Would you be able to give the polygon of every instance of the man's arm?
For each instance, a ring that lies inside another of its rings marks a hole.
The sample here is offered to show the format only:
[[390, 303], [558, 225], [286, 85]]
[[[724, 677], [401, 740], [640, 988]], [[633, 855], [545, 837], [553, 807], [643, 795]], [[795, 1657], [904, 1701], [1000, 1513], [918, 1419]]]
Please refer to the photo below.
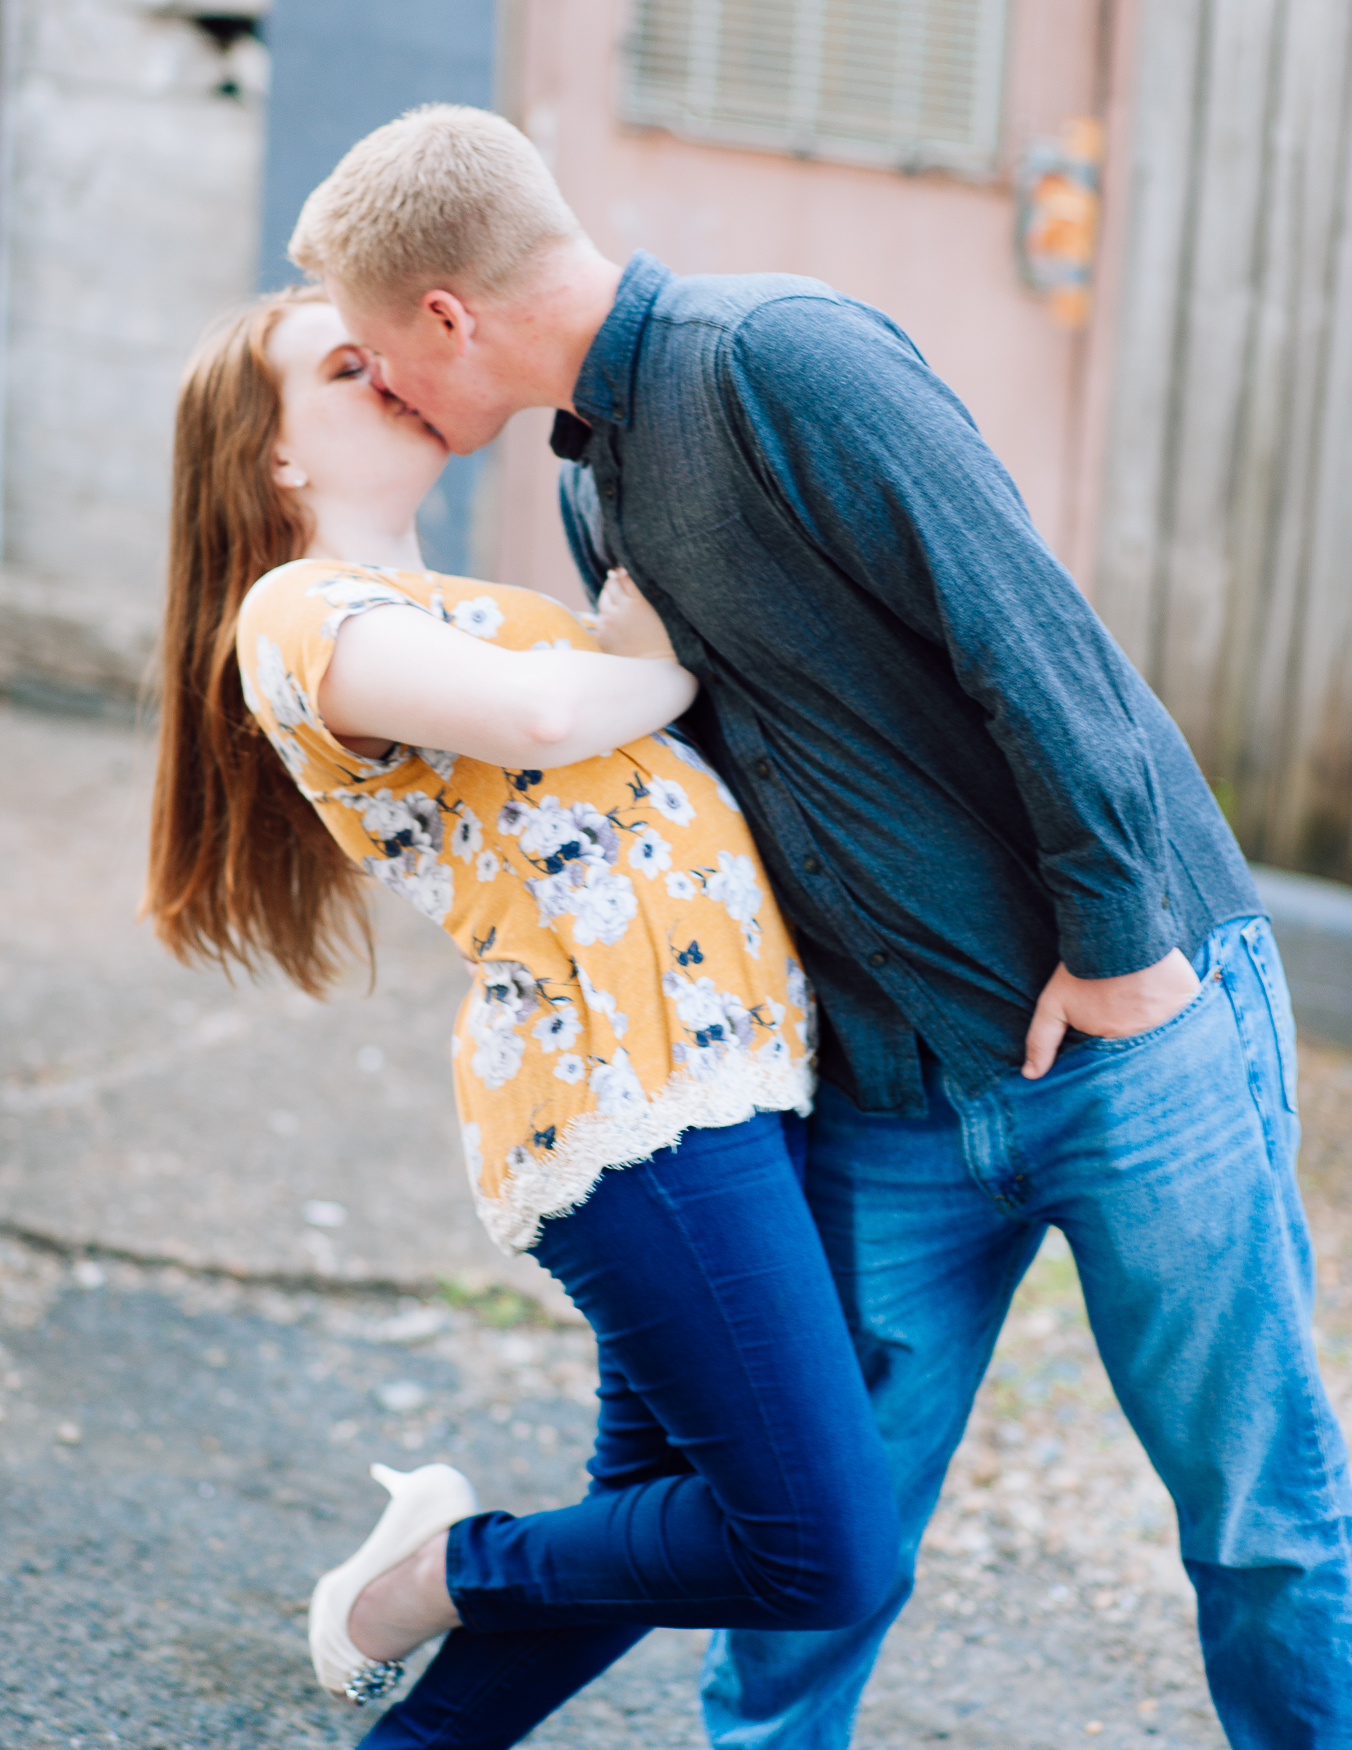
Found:
[[1167, 827], [1146, 734], [1137, 717], [1144, 695], [1126, 660], [1032, 525], [1016, 490], [959, 403], [887, 321], [857, 306], [803, 298], [766, 305], [744, 324], [728, 356], [727, 400], [781, 505], [840, 570], [947, 652], [959, 686], [980, 705], [1021, 795], [1038, 844], [1040, 872], [1054, 901], [1064, 965], [1046, 989], [1030, 1039], [1028, 1073], [1042, 1073], [1066, 1025], [1114, 1037], [1157, 1024], [1178, 1008], [1182, 961], [1165, 887]]

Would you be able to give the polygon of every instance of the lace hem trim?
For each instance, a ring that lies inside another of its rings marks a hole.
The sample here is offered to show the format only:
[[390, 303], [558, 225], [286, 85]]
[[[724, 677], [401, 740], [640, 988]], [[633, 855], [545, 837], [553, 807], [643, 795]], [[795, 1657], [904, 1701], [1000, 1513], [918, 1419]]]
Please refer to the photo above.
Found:
[[687, 1129], [724, 1127], [746, 1121], [758, 1111], [793, 1110], [806, 1117], [812, 1109], [815, 1075], [811, 1059], [801, 1058], [765, 1063], [730, 1053], [713, 1079], [698, 1080], [682, 1069], [637, 1112], [616, 1117], [592, 1111], [572, 1119], [548, 1156], [549, 1172], [513, 1169], [497, 1198], [487, 1198], [474, 1186], [476, 1210], [493, 1242], [508, 1255], [528, 1250], [537, 1241], [543, 1219], [568, 1214], [586, 1200], [604, 1171], [621, 1169], [649, 1159], [660, 1148], [675, 1146]]

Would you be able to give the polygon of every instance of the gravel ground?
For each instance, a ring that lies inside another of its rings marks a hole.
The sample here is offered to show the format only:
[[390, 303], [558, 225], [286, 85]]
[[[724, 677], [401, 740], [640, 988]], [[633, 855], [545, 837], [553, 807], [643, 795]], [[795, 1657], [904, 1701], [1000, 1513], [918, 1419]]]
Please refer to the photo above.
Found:
[[[576, 1497], [592, 1425], [593, 1356], [587, 1331], [539, 1322], [521, 1297], [487, 1295], [471, 1306], [377, 1295], [294, 1293], [97, 1257], [65, 1258], [0, 1241], [0, 1458], [7, 1524], [0, 1685], [7, 1697], [4, 1750], [123, 1744], [142, 1750], [268, 1750], [357, 1743], [363, 1720], [313, 1689], [303, 1648], [304, 1603], [315, 1573], [345, 1555], [367, 1529], [380, 1500], [364, 1469], [374, 1457], [402, 1466], [445, 1456], [476, 1477], [486, 1503], [524, 1512]], [[963, 1750], [1045, 1750], [1084, 1740], [1206, 1750], [1225, 1743], [1206, 1695], [1169, 1502], [1119, 1412], [1092, 1348], [1071, 1260], [1053, 1235], [1020, 1293], [927, 1540], [916, 1599], [889, 1638], [858, 1723], [859, 1750], [943, 1742]], [[1305, 1045], [1306, 1190], [1320, 1248], [1320, 1339], [1327, 1380], [1342, 1414], [1352, 1412], [1352, 1240], [1352, 1054]], [[703, 1743], [694, 1699], [703, 1636], [660, 1631], [532, 1736], [534, 1750], [669, 1750]]]

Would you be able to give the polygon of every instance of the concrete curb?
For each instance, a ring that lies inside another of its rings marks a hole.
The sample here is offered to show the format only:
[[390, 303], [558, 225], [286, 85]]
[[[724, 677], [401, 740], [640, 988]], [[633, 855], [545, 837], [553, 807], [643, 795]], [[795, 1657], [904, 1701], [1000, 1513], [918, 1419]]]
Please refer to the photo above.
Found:
[[[130, 1248], [65, 1238], [0, 1217], [0, 1236], [36, 1251], [68, 1261], [87, 1259], [129, 1264], [146, 1269], [174, 1269], [194, 1278], [237, 1283], [257, 1288], [272, 1288], [285, 1293], [305, 1293], [332, 1297], [372, 1296], [442, 1300], [474, 1310], [490, 1309], [488, 1322], [523, 1324], [562, 1329], [572, 1325], [552, 1317], [540, 1301], [521, 1290], [499, 1282], [465, 1285], [453, 1281], [407, 1280], [376, 1276], [343, 1277], [313, 1272], [251, 1270], [246, 1267], [194, 1262], [169, 1254], [142, 1253]], [[512, 1299], [514, 1316], [507, 1320], [492, 1314], [505, 1295]]]
[[1352, 886], [1257, 865], [1251, 869], [1262, 901], [1269, 914], [1285, 964], [1298, 1024], [1310, 1033], [1342, 1045], [1352, 1045]]

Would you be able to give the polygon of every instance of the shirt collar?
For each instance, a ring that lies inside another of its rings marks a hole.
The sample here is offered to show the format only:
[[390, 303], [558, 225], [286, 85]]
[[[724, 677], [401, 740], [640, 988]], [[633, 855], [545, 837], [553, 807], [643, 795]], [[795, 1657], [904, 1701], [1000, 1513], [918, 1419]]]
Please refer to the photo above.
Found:
[[624, 269], [612, 309], [596, 335], [585, 358], [574, 389], [573, 402], [578, 414], [590, 424], [605, 421], [628, 427], [632, 413], [633, 379], [641, 334], [654, 301], [672, 275], [670, 270], [645, 251], [636, 251]]

